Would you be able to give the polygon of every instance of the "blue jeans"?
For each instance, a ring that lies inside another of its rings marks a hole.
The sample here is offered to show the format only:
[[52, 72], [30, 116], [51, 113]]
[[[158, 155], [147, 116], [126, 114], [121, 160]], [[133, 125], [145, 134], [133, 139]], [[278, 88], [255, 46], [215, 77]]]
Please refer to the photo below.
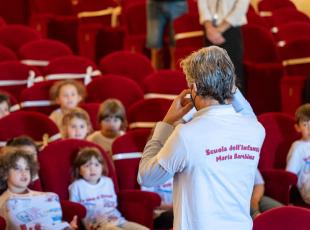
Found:
[[146, 46], [149, 48], [161, 48], [163, 45], [163, 37], [166, 25], [169, 29], [169, 46], [175, 46], [173, 23], [174, 20], [184, 14], [188, 11], [187, 1], [160, 1], [148, 0], [146, 8], [147, 12], [147, 37]]

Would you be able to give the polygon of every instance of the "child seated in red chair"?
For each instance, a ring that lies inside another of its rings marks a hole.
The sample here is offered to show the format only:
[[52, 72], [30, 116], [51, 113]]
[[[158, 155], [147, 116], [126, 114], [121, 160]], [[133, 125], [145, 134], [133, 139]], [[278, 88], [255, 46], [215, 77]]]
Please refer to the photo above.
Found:
[[119, 230], [123, 229], [128, 230], [147, 230], [148, 228], [134, 222], [127, 221], [117, 209], [117, 198], [114, 189], [113, 181], [107, 176], [107, 169], [106, 164], [99, 150], [95, 148], [88, 148], [88, 147], [80, 150], [74, 162], [73, 169], [73, 173], [75, 180], [69, 187], [70, 200], [82, 204], [87, 210], [87, 214], [83, 221], [84, 225], [87, 230], [97, 229], [98, 230]]
[[80, 139], [84, 140], [87, 136], [92, 130], [92, 127], [90, 119], [88, 113], [84, 110], [80, 108], [74, 108], [69, 112], [64, 115], [62, 122], [62, 137], [65, 139], [69, 138]]
[[80, 82], [73, 80], [66, 80], [64, 81], [60, 81], [55, 83], [50, 90], [50, 94], [52, 102], [53, 101], [57, 103], [60, 107], [52, 112], [49, 117], [52, 120], [56, 123], [59, 129], [61, 130], [61, 127], [63, 116], [72, 109], [77, 107], [79, 103], [83, 100], [86, 94], [86, 91], [84, 86]]
[[287, 158], [287, 163], [286, 170], [296, 174], [298, 178], [297, 186], [302, 197], [304, 201], [308, 204], [310, 204], [310, 102], [299, 107], [296, 112], [295, 115], [296, 122], [295, 127], [296, 131], [300, 133], [302, 137], [298, 140], [293, 143], [289, 151]]
[[124, 134], [127, 126], [127, 121], [125, 109], [123, 105], [119, 100], [115, 99], [106, 99], [100, 106], [98, 113], [98, 120], [100, 124], [100, 130], [96, 131], [86, 139], [101, 146], [104, 150], [108, 152], [112, 160], [112, 151], [111, 149], [113, 141], [118, 137]]
[[[37, 161], [37, 156], [39, 152], [39, 149], [37, 145], [34, 140], [31, 137], [24, 135], [16, 137], [15, 137], [6, 142], [6, 146], [10, 147], [14, 147], [22, 150], [27, 152], [31, 155], [32, 155], [35, 161]], [[30, 188], [31, 189], [39, 191], [42, 191], [41, 183], [39, 179], [38, 175], [35, 175], [32, 180], [29, 186]]]
[[54, 193], [46, 193], [30, 190], [28, 187], [34, 175], [36, 175], [38, 166], [32, 155], [18, 148], [8, 148], [3, 151], [0, 160], [0, 184], [1, 188], [6, 188], [6, 191], [0, 196], [0, 215], [6, 219], [7, 229], [48, 229], [50, 230], [77, 229], [77, 217], [75, 217], [70, 224], [66, 222], [62, 222], [62, 212], [58, 196]]

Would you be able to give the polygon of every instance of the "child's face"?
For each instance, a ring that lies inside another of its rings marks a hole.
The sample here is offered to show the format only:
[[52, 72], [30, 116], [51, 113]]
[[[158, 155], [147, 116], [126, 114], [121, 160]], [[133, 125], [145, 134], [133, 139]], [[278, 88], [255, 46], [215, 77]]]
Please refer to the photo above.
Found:
[[80, 167], [80, 175], [87, 181], [92, 184], [94, 184], [98, 183], [99, 179], [102, 175], [103, 167], [101, 163], [94, 157], [93, 156], [90, 160], [81, 166]]
[[71, 119], [68, 124], [66, 128], [67, 133], [67, 137], [70, 138], [81, 139], [85, 139], [89, 131], [89, 128], [86, 121], [82, 119], [78, 118], [74, 117], [76, 118]]
[[108, 117], [107, 117], [100, 122], [101, 130], [102, 134], [107, 137], [113, 138], [119, 135], [120, 130], [121, 132], [122, 121], [121, 119], [115, 116], [110, 116]]
[[62, 86], [59, 92], [59, 94], [56, 100], [56, 101], [60, 106], [63, 109], [74, 109], [72, 108], [78, 107], [77, 106], [81, 100], [82, 99], [78, 92], [77, 88], [73, 85], [69, 84]]
[[24, 158], [19, 158], [16, 163], [15, 167], [9, 169], [7, 182], [9, 190], [14, 193], [21, 193], [25, 192], [31, 180], [31, 176], [30, 169], [27, 162]]
[[7, 102], [5, 101], [4, 101], [0, 103], [0, 118], [7, 116], [10, 112], [9, 110], [9, 106]]
[[297, 131], [297, 132], [301, 133], [302, 137], [302, 139], [306, 141], [310, 141], [310, 120], [306, 121], [300, 121], [297, 125], [296, 123], [295, 127]]

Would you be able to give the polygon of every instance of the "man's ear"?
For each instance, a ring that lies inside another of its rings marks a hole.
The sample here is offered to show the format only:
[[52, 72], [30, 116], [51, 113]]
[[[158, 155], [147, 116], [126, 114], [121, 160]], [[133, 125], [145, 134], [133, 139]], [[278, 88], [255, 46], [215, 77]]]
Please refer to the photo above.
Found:
[[197, 92], [197, 87], [196, 83], [194, 83], [190, 85], [190, 89], [194, 91], [196, 94]]

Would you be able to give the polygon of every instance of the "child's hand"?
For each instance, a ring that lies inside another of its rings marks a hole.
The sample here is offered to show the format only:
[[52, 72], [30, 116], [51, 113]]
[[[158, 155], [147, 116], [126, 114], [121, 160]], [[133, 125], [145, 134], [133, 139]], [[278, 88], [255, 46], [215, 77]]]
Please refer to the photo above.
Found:
[[75, 215], [70, 223], [71, 230], [72, 229], [77, 229], [78, 228], [77, 221], [78, 218], [77, 215]]

